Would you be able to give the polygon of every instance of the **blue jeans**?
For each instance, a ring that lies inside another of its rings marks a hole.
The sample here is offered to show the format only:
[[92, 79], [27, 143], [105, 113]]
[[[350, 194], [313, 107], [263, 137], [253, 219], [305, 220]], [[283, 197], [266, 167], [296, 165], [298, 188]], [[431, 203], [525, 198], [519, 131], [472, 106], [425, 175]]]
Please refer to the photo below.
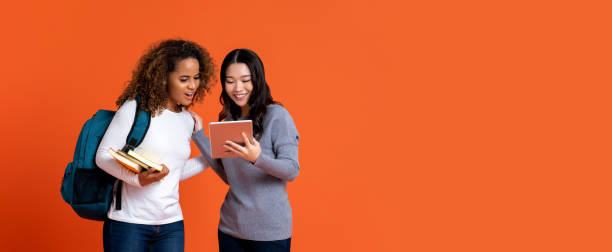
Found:
[[103, 243], [105, 252], [155, 252], [159, 251], [168, 252], [184, 252], [184, 225], [182, 221], [161, 225], [149, 225], [135, 224], [106, 219], [104, 223], [103, 232]]
[[224, 233], [219, 230], [218, 232], [219, 246], [219, 251], [222, 252], [289, 252], [291, 244], [291, 238], [283, 240], [269, 241], [260, 241], [246, 240], [233, 237]]

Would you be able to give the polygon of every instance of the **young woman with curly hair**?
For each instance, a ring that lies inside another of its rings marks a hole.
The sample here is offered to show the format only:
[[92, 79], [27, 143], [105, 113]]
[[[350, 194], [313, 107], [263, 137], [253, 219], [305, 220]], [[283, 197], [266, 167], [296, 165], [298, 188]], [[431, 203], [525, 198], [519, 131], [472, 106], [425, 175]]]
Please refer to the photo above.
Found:
[[[196, 101], [201, 101], [211, 85], [214, 75], [214, 66], [207, 50], [193, 42], [181, 40], [166, 40], [152, 46], [140, 59], [129, 83], [117, 100], [118, 109], [99, 146], [96, 157], [96, 163], [99, 167], [123, 182], [120, 195], [113, 201], [103, 228], [104, 251], [184, 251], [184, 229], [182, 212], [179, 203], [179, 181], [186, 179], [204, 170], [208, 165], [206, 160], [201, 157], [190, 159], [190, 140], [194, 126], [194, 122], [187, 109]], [[106, 151], [110, 148], [122, 149], [134, 119], [137, 103], [135, 99], [137, 95], [142, 98], [141, 108], [151, 112], [151, 121], [146, 135], [136, 151], [162, 164], [164, 170], [160, 172], [151, 169], [137, 174], [123, 167]], [[120, 199], [120, 210], [115, 206]]]
[[207, 161], [222, 180], [230, 186], [221, 208], [218, 234], [220, 252], [235, 251], [290, 251], [292, 228], [292, 212], [286, 188], [288, 182], [293, 181], [299, 173], [298, 152], [299, 135], [292, 118], [286, 109], [272, 99], [270, 89], [265, 79], [263, 63], [253, 51], [246, 49], [236, 49], [229, 53], [223, 61], [220, 72], [222, 87], [220, 101], [223, 107], [219, 115], [219, 120], [229, 121], [249, 118], [253, 123], [253, 139], [249, 139], [243, 133], [245, 147], [229, 140], [224, 147], [240, 156], [234, 158], [212, 159], [209, 139], [203, 133], [202, 119], [196, 114], [192, 112], [196, 125], [193, 139]]

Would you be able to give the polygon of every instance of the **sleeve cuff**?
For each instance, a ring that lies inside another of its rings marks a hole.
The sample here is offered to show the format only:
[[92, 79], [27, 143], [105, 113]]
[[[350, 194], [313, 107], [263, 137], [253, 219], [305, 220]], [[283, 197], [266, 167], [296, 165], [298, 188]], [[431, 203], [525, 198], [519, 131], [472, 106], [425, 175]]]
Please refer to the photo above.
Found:
[[269, 159], [262, 151], [258, 157], [255, 162], [251, 162], [251, 164], [255, 165], [257, 167], [264, 167], [269, 163]]
[[133, 174], [135, 175], [131, 177], [132, 181], [132, 183], [129, 183], [132, 185], [138, 188], [142, 188], [143, 187], [140, 183], [139, 181], [139, 177], [138, 174]]

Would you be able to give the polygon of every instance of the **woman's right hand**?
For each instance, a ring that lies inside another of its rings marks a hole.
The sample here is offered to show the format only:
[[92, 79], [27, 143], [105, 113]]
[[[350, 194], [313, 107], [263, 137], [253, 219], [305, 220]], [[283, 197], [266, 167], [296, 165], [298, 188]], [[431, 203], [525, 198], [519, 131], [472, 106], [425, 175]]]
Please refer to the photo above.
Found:
[[199, 115], [194, 112], [190, 110], [189, 111], [194, 121], [194, 133], [202, 129], [203, 129], [203, 124], [202, 119]]
[[164, 178], [169, 173], [169, 169], [163, 164], [162, 165], [163, 168], [161, 172], [154, 169], [150, 169], [139, 173], [138, 176], [140, 185], [143, 186], [156, 182]]

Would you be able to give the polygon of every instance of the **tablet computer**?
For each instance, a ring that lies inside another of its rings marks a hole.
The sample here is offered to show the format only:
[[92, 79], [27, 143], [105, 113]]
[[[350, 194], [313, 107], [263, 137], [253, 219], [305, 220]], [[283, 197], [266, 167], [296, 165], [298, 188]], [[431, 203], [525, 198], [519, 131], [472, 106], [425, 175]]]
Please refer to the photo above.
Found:
[[252, 137], [252, 120], [238, 120], [236, 121], [213, 122], [209, 123], [209, 127], [211, 150], [211, 154], [212, 158], [222, 158], [235, 157], [239, 156], [222, 146], [226, 144], [225, 142], [228, 140], [232, 141], [240, 145], [245, 146], [244, 139], [241, 132], [244, 132], [250, 140]]

